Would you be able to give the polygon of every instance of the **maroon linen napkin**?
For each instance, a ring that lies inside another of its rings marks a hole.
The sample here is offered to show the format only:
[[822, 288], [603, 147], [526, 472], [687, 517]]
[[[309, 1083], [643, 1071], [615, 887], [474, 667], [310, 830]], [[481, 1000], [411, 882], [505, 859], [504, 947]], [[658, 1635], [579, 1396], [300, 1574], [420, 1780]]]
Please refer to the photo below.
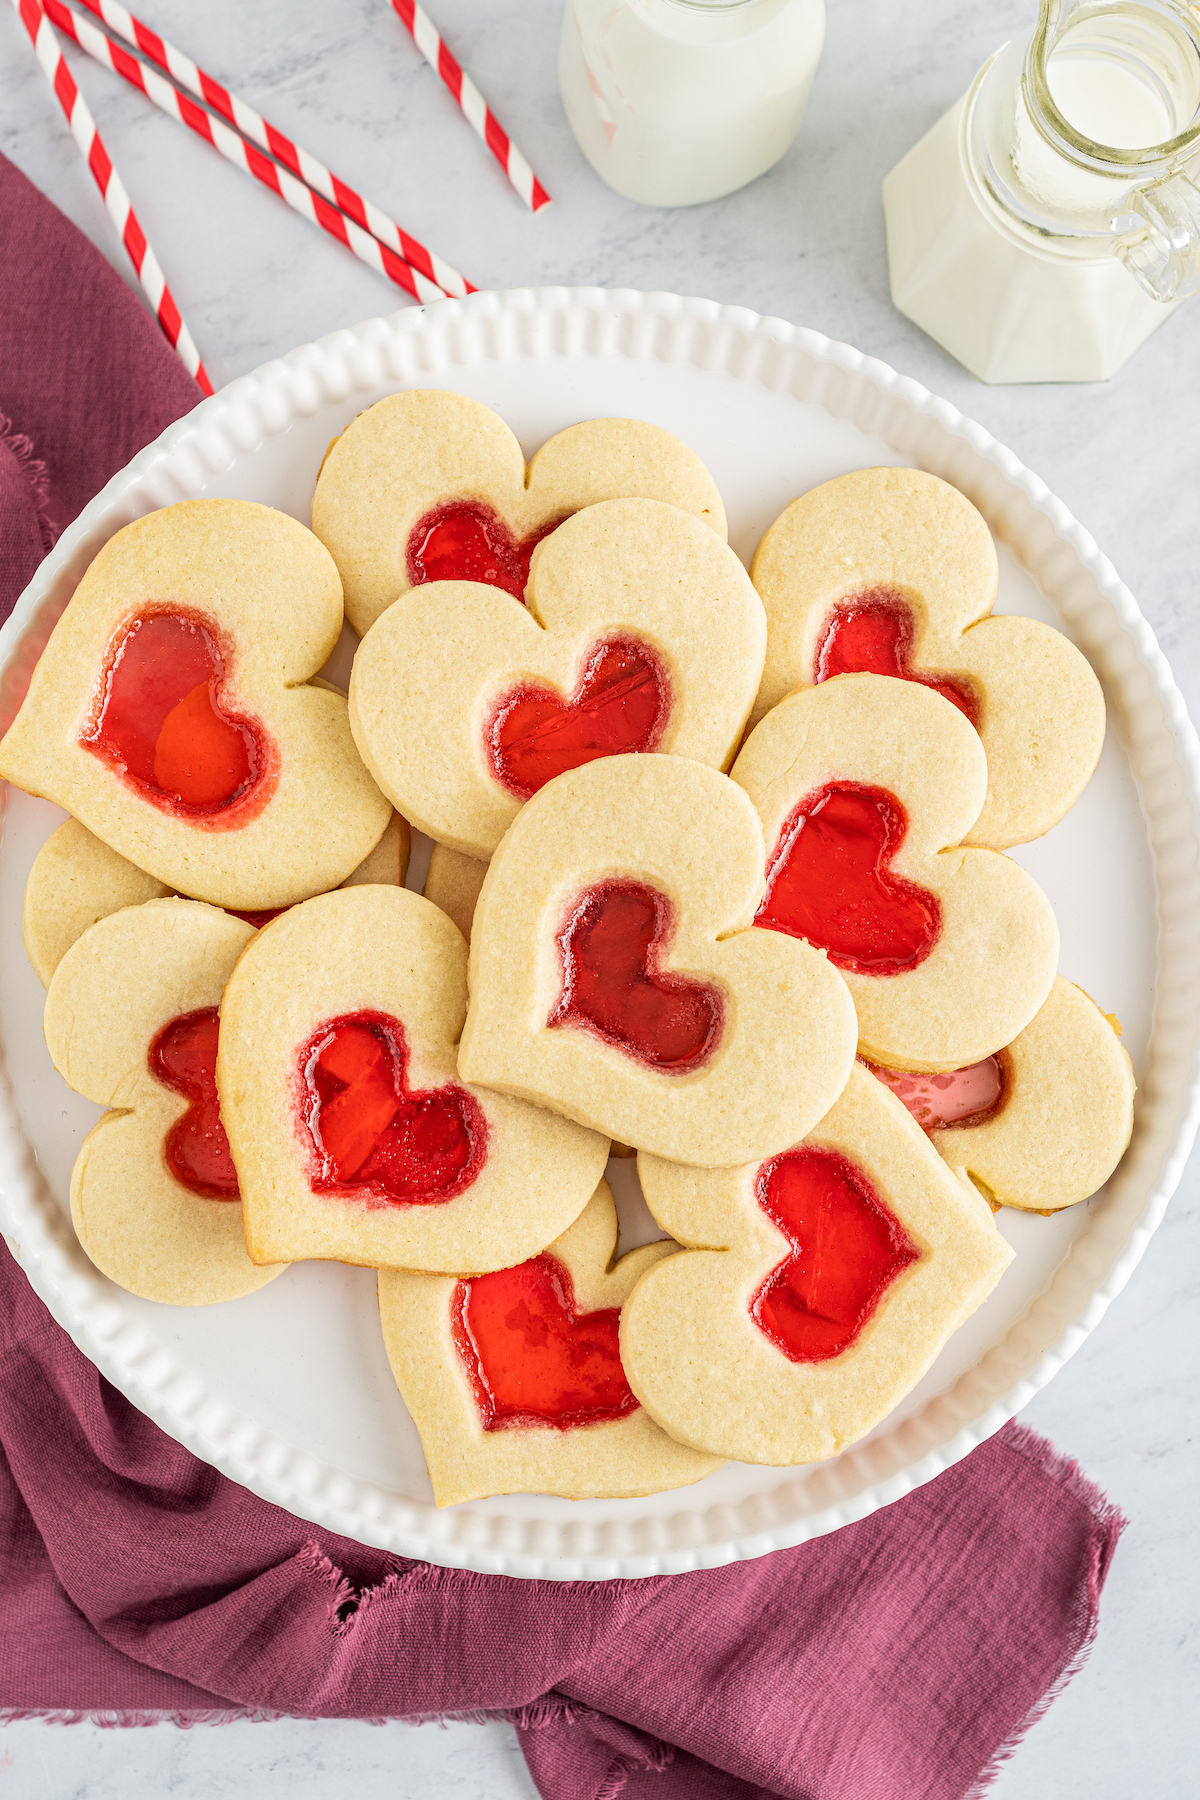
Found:
[[[117, 1724], [294, 1716], [368, 1718], [495, 1714], [516, 1723], [534, 1783], [552, 1800], [965, 1800], [1081, 1663], [1096, 1628], [1099, 1594], [1123, 1521], [1083, 1477], [1028, 1430], [1010, 1426], [933, 1482], [858, 1524], [790, 1551], [716, 1570], [636, 1582], [546, 1583], [480, 1576], [390, 1556], [313, 1527], [262, 1501], [180, 1448], [106, 1382], [54, 1322], [0, 1245], [0, 1716], [98, 1717]], [[0, 395], [0, 618], [4, 618], [53, 537], [141, 446], [193, 405], [199, 393], [136, 299], [81, 235], [0, 156]]]
[[168, 425], [198, 404], [200, 391], [143, 307], [90, 242], [4, 157], [0, 156], [0, 405], [0, 624], [56, 537], [116, 472]]
[[440, 1568], [375, 1551], [303, 1523], [224, 1478], [167, 1437], [106, 1382], [51, 1319], [6, 1251], [0, 1248], [0, 1705], [12, 1714], [97, 1715], [130, 1725], [166, 1715], [182, 1722], [270, 1716], [387, 1718], [488, 1713], [514, 1719], [534, 1781], [547, 1800], [737, 1800], [776, 1795], [802, 1800], [960, 1800], [974, 1790], [1082, 1660], [1096, 1628], [1098, 1597], [1123, 1521], [1079, 1474], [1026, 1429], [1010, 1426], [925, 1487], [843, 1531], [759, 1560], [673, 1577], [603, 1583], [528, 1582]]

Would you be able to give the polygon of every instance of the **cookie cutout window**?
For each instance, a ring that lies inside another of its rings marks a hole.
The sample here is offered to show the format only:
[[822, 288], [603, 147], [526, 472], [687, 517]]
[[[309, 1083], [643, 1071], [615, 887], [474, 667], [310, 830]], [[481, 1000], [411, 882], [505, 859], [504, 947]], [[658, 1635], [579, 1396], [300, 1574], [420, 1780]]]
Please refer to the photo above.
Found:
[[674, 931], [674, 910], [665, 894], [644, 883], [609, 880], [586, 889], [573, 900], [557, 937], [562, 969], [562, 986], [547, 1027], [584, 1029], [648, 1067], [664, 1073], [686, 1074], [704, 1066], [719, 1045], [724, 1019], [722, 995], [716, 985], [665, 971], [661, 965]]
[[189, 610], [159, 606], [143, 609], [120, 627], [107, 648], [90, 718], [78, 741], [162, 811], [219, 829], [236, 829], [263, 809], [277, 780], [277, 757], [255, 722], [226, 708], [224, 694], [228, 652], [213, 621]]
[[756, 1291], [750, 1304], [751, 1316], [766, 1336], [793, 1362], [821, 1362], [840, 1355], [856, 1341], [892, 1283], [921, 1253], [887, 1207], [859, 1165], [840, 1153], [826, 1149], [798, 1148], [759, 1168], [754, 1187], [759, 1206], [789, 1241], [792, 1250]]
[[485, 1431], [533, 1426], [565, 1430], [623, 1418], [638, 1407], [620, 1363], [618, 1336], [620, 1312], [616, 1306], [585, 1312], [578, 1307], [569, 1268], [558, 1258], [547, 1252], [518, 1266], [457, 1283], [451, 1303], [452, 1331], [456, 1350], [468, 1374]]
[[212, 1006], [173, 1018], [159, 1031], [149, 1046], [148, 1065], [154, 1078], [189, 1101], [188, 1110], [169, 1130], [163, 1144], [164, 1159], [173, 1177], [188, 1190], [208, 1199], [240, 1200], [237, 1174], [220, 1116], [215, 1074], [219, 1027], [219, 1008]]
[[408, 1048], [402, 1023], [380, 1012], [364, 1011], [323, 1022], [297, 1054], [297, 1071], [303, 1086], [301, 1118], [307, 1138], [312, 1192], [358, 1197], [365, 1205], [428, 1205], [450, 1201], [473, 1185], [486, 1161], [488, 1132], [482, 1109], [471, 1093], [454, 1083], [419, 1092], [408, 1084]]

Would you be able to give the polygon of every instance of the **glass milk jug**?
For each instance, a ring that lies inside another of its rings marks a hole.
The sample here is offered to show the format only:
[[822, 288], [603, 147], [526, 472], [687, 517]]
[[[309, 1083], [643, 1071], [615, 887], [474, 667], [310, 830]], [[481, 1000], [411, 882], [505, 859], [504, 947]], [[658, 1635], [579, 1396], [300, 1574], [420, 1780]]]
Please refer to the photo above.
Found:
[[894, 304], [978, 377], [988, 382], [1085, 381], [1111, 377], [1184, 298], [1200, 289], [1200, 51], [1200, 8], [1175, 0], [1043, 0], [1034, 32], [1001, 48], [979, 73], [965, 97], [889, 172], [883, 187]]
[[562, 99], [573, 133], [594, 169], [616, 192], [646, 204], [669, 206], [699, 203], [731, 192], [762, 174], [782, 157], [795, 135], [824, 40], [824, 0], [566, 0], [559, 68]]

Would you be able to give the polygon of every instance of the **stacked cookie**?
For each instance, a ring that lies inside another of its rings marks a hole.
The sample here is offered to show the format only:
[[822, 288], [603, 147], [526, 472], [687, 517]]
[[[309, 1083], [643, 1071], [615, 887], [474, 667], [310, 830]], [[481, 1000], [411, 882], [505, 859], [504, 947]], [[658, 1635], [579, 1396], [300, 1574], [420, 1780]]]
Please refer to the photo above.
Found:
[[[371, 407], [331, 447], [316, 483], [312, 528], [242, 501], [189, 501], [125, 527], [93, 563], [54, 632], [0, 753], [0, 773], [72, 813], [42, 849], [26, 888], [25, 943], [47, 990], [45, 1033], [55, 1065], [75, 1089], [113, 1108], [84, 1142], [71, 1183], [73, 1224], [96, 1266], [132, 1291], [173, 1304], [206, 1304], [248, 1293], [298, 1259], [325, 1258], [377, 1268], [383, 1335], [398, 1385], [419, 1427], [439, 1505], [491, 1493], [640, 1494], [697, 1481], [727, 1457], [786, 1465], [829, 1457], [874, 1427], [911, 1389], [1012, 1259], [993, 1209], [1056, 1210], [1096, 1191], [1131, 1132], [1133, 1076], [1109, 1020], [1057, 972], [1058, 931], [1046, 896], [1001, 850], [1049, 830], [1087, 783], [1104, 737], [1103, 701], [1091, 669], [1063, 636], [1032, 620], [991, 617], [997, 561], [987, 526], [956, 489], [910, 469], [865, 470], [799, 499], [765, 534], [749, 577], [726, 543], [721, 497], [692, 451], [639, 421], [591, 421], [553, 437], [526, 470], [517, 440], [487, 409], [450, 393], [408, 392]], [[615, 1259], [618, 1222], [603, 1167], [613, 1150], [636, 1151], [642, 1192], [669, 1239]], [[320, 679], [344, 623], [358, 641], [347, 696]], [[424, 899], [404, 888], [411, 822], [433, 841]]]

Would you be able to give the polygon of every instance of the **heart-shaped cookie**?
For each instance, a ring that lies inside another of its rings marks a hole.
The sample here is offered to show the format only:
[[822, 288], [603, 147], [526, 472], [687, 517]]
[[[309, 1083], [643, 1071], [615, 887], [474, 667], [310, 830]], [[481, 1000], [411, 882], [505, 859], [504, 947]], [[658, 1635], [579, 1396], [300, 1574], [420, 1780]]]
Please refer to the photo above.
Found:
[[973, 1181], [996, 1204], [1042, 1213], [1054, 1212], [1092, 1196], [1111, 1176], [1132, 1137], [1135, 1085], [1131, 1062], [1119, 1040], [1119, 1028], [1083, 990], [1058, 976], [1036, 1018], [996, 1057], [952, 1075], [926, 1076], [879, 1069], [879, 1075], [929, 1133], [932, 1143], [952, 1169]]
[[101, 919], [65, 952], [48, 987], [44, 1020], [45, 1039], [55, 1066], [74, 1090], [112, 1109], [85, 1138], [74, 1167], [71, 1186], [72, 1220], [81, 1245], [99, 1269], [122, 1287], [147, 1299], [188, 1306], [213, 1304], [253, 1291], [282, 1272], [282, 1265], [256, 1266], [246, 1254], [236, 1175], [220, 1119], [214, 1080], [218, 1007], [226, 979], [254, 929], [210, 906], [169, 898], [154, 898]]
[[576, 1222], [543, 1253], [516, 1266], [468, 1281], [385, 1269], [379, 1274], [379, 1306], [387, 1354], [402, 1396], [418, 1427], [438, 1507], [495, 1494], [530, 1492], [577, 1498], [643, 1495], [691, 1484], [721, 1466], [719, 1460], [682, 1447], [657, 1427], [638, 1404], [624, 1376], [618, 1346], [619, 1310], [638, 1279], [677, 1248], [664, 1240], [616, 1257], [617, 1219], [610, 1191], [603, 1180]]
[[871, 672], [928, 685], [953, 702], [979, 730], [987, 757], [988, 791], [967, 842], [1001, 848], [1040, 837], [1069, 810], [1096, 766], [1104, 736], [1105, 710], [1100, 684], [1083, 656], [1060, 632], [1030, 618], [990, 615], [997, 588], [997, 557], [985, 520], [963, 495], [939, 478], [907, 467], [858, 470], [821, 485], [792, 504], [763, 535], [751, 571], [768, 616], [768, 649], [754, 723], [796, 689], [849, 672]]
[[686, 513], [651, 500], [605, 502], [576, 514], [537, 551], [525, 607], [493, 587], [451, 582], [416, 588], [390, 606], [357, 650], [350, 686], [350, 718], [366, 766], [402, 813], [437, 842], [486, 860], [526, 800], [554, 776], [608, 755], [659, 751], [724, 768], [732, 758], [757, 686], [765, 637], [761, 606], [738, 559], [714, 532]]
[[[23, 941], [30, 960], [43, 986], [47, 986], [64, 954], [93, 923], [125, 907], [170, 895], [173, 890], [127, 861], [77, 821], [69, 818], [49, 836], [37, 854], [25, 885], [22, 922]], [[412, 836], [406, 821], [394, 812], [378, 844], [340, 886], [345, 887], [370, 883], [404, 885]], [[276, 914], [234, 913], [256, 927]]]
[[844, 1085], [853, 1061], [854, 1017], [846, 986], [823, 954], [795, 940], [749, 928], [763, 887], [763, 843], [757, 819], [744, 792], [719, 772], [676, 757], [614, 757], [561, 776], [526, 805], [493, 857], [475, 911], [471, 942], [470, 1009], [458, 1059], [462, 1078], [522, 1096], [635, 1146], [687, 1163], [730, 1164], [783, 1149], [819, 1119]]
[[330, 556], [310, 533], [284, 514], [243, 501], [203, 500], [179, 503], [128, 525], [110, 540], [87, 571], [42, 654], [17, 718], [0, 744], [0, 772], [28, 792], [54, 800], [118, 853], [168, 887], [231, 909], [280, 907], [337, 885], [364, 859], [386, 829], [390, 808], [360, 762], [349, 731], [345, 699], [310, 680], [332, 652], [342, 625], [341, 589]]
[[773, 1158], [727, 1169], [686, 1168], [641, 1154], [638, 1173], [654, 1218], [691, 1249], [643, 1275], [621, 1314], [620, 1351], [630, 1385], [650, 1415], [680, 1443], [747, 1462], [781, 1465], [814, 1462], [837, 1454], [883, 1420], [924, 1374], [953, 1330], [987, 1297], [1013, 1256], [983, 1200], [948, 1170], [904, 1108], [864, 1068], [857, 1067], [840, 1099], [802, 1143]]
[[452, 923], [432, 904], [400, 887], [360, 886], [316, 897], [265, 926], [239, 962], [222, 999], [218, 1091], [243, 1195], [247, 1244], [254, 1260], [321, 1258], [368, 1266], [479, 1274], [533, 1256], [570, 1224], [593, 1192], [607, 1157], [607, 1140], [514, 1099], [464, 1086], [457, 1077], [455, 1049], [466, 1008], [466, 946]]
[[559, 433], [544, 444], [526, 468], [521, 445], [499, 416], [475, 400], [449, 391], [415, 390], [390, 395], [359, 415], [327, 452], [312, 501], [312, 529], [332, 553], [342, 579], [348, 619], [361, 636], [396, 598], [421, 582], [451, 580], [490, 583], [522, 599], [533, 549], [571, 514], [602, 501], [628, 497], [655, 499], [696, 515], [724, 539], [727, 523], [718, 490], [697, 455], [671, 434], [642, 420], [588, 420]]
[[924, 684], [850, 673], [792, 695], [767, 715], [747, 740], [731, 773], [758, 810], [768, 850], [766, 891], [757, 912], [758, 926], [805, 940], [827, 951], [851, 990], [858, 1016], [861, 1055], [873, 1062], [908, 1070], [949, 1070], [979, 1061], [1012, 1041], [1043, 1004], [1055, 975], [1059, 935], [1051, 906], [1035, 882], [1012, 860], [992, 850], [961, 848], [983, 801], [988, 773], [980, 741], [960, 710]]

